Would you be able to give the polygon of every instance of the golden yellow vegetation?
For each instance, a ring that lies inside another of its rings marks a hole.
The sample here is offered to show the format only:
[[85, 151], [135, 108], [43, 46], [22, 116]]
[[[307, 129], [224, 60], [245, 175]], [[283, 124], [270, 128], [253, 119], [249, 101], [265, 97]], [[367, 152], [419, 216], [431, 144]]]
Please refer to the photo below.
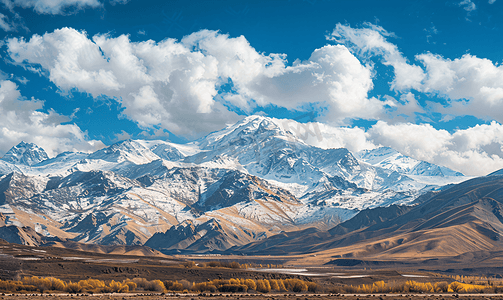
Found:
[[34, 276], [32, 277], [25, 277], [20, 281], [4, 281], [0, 280], [0, 292], [36, 292], [55, 291], [73, 293], [125, 293], [137, 290], [152, 291], [163, 293], [168, 292], [241, 292], [256, 291], [262, 293], [267, 293], [271, 291], [284, 292], [284, 291], [303, 292], [309, 291], [315, 292], [317, 288], [316, 283], [295, 279], [282, 279], [272, 280], [264, 279], [260, 280], [231, 278], [229, 280], [217, 279], [210, 281], [198, 283], [190, 282], [186, 280], [174, 281], [147, 280], [143, 278], [137, 278], [130, 280], [125, 280], [121, 282], [112, 280], [108, 282], [94, 279], [81, 280], [77, 282], [66, 282], [53, 277], [41, 278]]
[[126, 279], [122, 282], [117, 282], [113, 280], [107, 283], [103, 281], [94, 279], [81, 280], [77, 282], [65, 282], [59, 279], [51, 277], [40, 278], [36, 276], [25, 277], [20, 281], [4, 281], [0, 280], [0, 291], [5, 292], [38, 292], [42, 293], [46, 291], [56, 291], [72, 293], [110, 293], [114, 292], [119, 293], [123, 293], [136, 290], [137, 284]]
[[[197, 283], [184, 280], [174, 281], [149, 280], [142, 278], [137, 278], [120, 282], [112, 280], [107, 282], [95, 279], [88, 279], [75, 282], [68, 282], [52, 277], [41, 278], [33, 276], [25, 277], [19, 281], [0, 281], [0, 292], [20, 293], [37, 292], [43, 293], [48, 291], [75, 293], [125, 293], [139, 290], [163, 293], [170, 292], [228, 292], [232, 293], [256, 291], [260, 293], [279, 292], [285, 292], [289, 291], [297, 293], [320, 291], [317, 283], [296, 279], [263, 279], [259, 280], [236, 278], [226, 280], [220, 279]], [[329, 291], [333, 293], [463, 293], [495, 293], [503, 291], [503, 286], [498, 286], [490, 281], [461, 278], [459, 280], [474, 282], [478, 284], [455, 281], [450, 283], [446, 281], [434, 282], [418, 282], [411, 280], [403, 282], [390, 282], [378, 281], [373, 283], [356, 286], [339, 286]]]
[[464, 283], [455, 281], [450, 283], [443, 281], [433, 283], [427, 282], [418, 282], [410, 280], [405, 282], [390, 282], [378, 281], [370, 284], [355, 286], [340, 286], [333, 289], [332, 292], [339, 293], [420, 293], [496, 293], [502, 290], [501, 287], [485, 285], [480, 285]]

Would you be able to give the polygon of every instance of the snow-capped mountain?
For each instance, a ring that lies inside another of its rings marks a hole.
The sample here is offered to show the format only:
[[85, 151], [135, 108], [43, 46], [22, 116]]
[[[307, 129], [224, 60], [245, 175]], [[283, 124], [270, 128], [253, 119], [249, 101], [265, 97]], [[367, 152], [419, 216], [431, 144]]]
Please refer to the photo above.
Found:
[[13, 164], [31, 166], [48, 159], [48, 155], [43, 149], [32, 143], [21, 142], [17, 145], [11, 148], [2, 158], [3, 161]]
[[[354, 154], [344, 148], [334, 149], [325, 149], [311, 146], [293, 132], [288, 128], [281, 120], [257, 116], [251, 116], [221, 131], [213, 133], [195, 143], [202, 151], [198, 154], [186, 157], [185, 162], [201, 163], [211, 161], [218, 157], [232, 157], [251, 174], [286, 185], [295, 186], [301, 190], [295, 194], [300, 196], [326, 177], [338, 176], [348, 181], [356, 183], [359, 187], [377, 191], [392, 190], [397, 192], [422, 189], [429, 184], [417, 178], [411, 178], [410, 175], [451, 177], [462, 176], [459, 172], [407, 157], [389, 148], [381, 148], [363, 153]], [[454, 182], [459, 182], [454, 178], [449, 178]]]
[[372, 150], [364, 150], [357, 154], [360, 159], [361, 160], [374, 166], [396, 171], [402, 174], [415, 175], [444, 177], [453, 176], [463, 176], [463, 174], [452, 170], [448, 168], [423, 161], [420, 161], [403, 155], [394, 149], [387, 147], [382, 147]]
[[[194, 142], [182, 145], [163, 141], [125, 140], [90, 154], [66, 152], [50, 159], [37, 145], [22, 143], [12, 148], [0, 162], [0, 211], [5, 217], [0, 225], [28, 226], [43, 236], [55, 236], [81, 242], [103, 244], [143, 244], [156, 235], [155, 241], [148, 242], [165, 249], [190, 249], [194, 251], [219, 250], [267, 237], [278, 232], [295, 230], [313, 226], [326, 229], [350, 218], [362, 209], [408, 203], [423, 193], [444, 184], [463, 181], [466, 177], [450, 169], [404, 156], [389, 147], [353, 153], [346, 149], [320, 148], [309, 144], [297, 131], [291, 129], [295, 121], [288, 120], [288, 126], [281, 120], [257, 116], [250, 116], [237, 123]], [[170, 238], [179, 235], [179, 239], [166, 244], [159, 240], [168, 229]]]

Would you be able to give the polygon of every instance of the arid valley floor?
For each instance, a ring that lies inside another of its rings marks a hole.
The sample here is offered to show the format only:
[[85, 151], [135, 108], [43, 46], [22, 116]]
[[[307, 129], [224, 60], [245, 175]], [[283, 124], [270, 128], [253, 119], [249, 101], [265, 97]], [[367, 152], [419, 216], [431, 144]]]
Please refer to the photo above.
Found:
[[[32, 299], [39, 300], [53, 298], [64, 300], [77, 298], [126, 300], [131, 299], [202, 299], [206, 298], [219, 299], [290, 299], [295, 300], [316, 299], [452, 299], [459, 297], [466, 299], [503, 299], [503, 294], [466, 294], [396, 293], [392, 294], [374, 293], [365, 294], [353, 293], [336, 293], [336, 287], [370, 285], [381, 281], [395, 284], [411, 280], [418, 282], [453, 282], [456, 275], [466, 275], [489, 276], [495, 280], [501, 279], [501, 266], [483, 262], [482, 255], [455, 259], [424, 260], [422, 265], [420, 261], [384, 262], [350, 259], [339, 259], [330, 264], [312, 266], [291, 264], [299, 261], [300, 257], [279, 257], [265, 256], [259, 257], [231, 256], [168, 256], [157, 253], [145, 253], [144, 247], [102, 248], [94, 248], [94, 252], [54, 247], [32, 247], [5, 243], [1, 245], [0, 263], [1, 269], [0, 280], [19, 280], [25, 276], [54, 277], [67, 281], [77, 281], [90, 278], [105, 281], [141, 278], [177, 281], [204, 282], [209, 280], [239, 278], [258, 280], [267, 279], [284, 279], [293, 278], [316, 283], [319, 287], [316, 292], [295, 293], [291, 292], [249, 293], [192, 292], [162, 293], [139, 290], [133, 293], [115, 294], [80, 293], [75, 294], [47, 291], [43, 294], [33, 292], [16, 294], [4, 293], [0, 298], [13, 300]], [[242, 264], [251, 262], [254, 266], [247, 269], [238, 269], [218, 267], [203, 267], [197, 266], [209, 261], [235, 261]]]

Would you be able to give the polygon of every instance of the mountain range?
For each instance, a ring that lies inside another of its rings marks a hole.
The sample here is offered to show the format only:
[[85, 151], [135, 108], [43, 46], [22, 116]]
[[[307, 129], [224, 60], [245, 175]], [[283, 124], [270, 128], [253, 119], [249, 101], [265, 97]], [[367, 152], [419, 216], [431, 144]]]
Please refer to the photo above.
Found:
[[[390, 148], [383, 147], [354, 153], [344, 148], [322, 148], [309, 143], [311, 139], [330, 139], [329, 128], [317, 123], [300, 124], [296, 121], [250, 116], [239, 122], [191, 143], [177, 144], [159, 140], [129, 140], [121, 141], [93, 153], [66, 152], [51, 158], [37, 145], [22, 142], [11, 149], [0, 161], [0, 239], [32, 245], [64, 241], [104, 245], [146, 245], [166, 253], [180, 252], [195, 253], [231, 251], [255, 253], [279, 250], [262, 246], [278, 238], [295, 243], [289, 236], [311, 234], [326, 240], [311, 248], [277, 245], [283, 251], [302, 252], [323, 251], [344, 245], [337, 237], [354, 234], [362, 239], [347, 236], [344, 241], [358, 242], [376, 236], [359, 232], [370, 226], [383, 226], [386, 220], [412, 213], [426, 202], [417, 202], [452, 189], [452, 185], [464, 182], [471, 178], [450, 169], [406, 156]], [[371, 210], [375, 216], [360, 219]]]
[[364, 210], [351, 219], [341, 223], [327, 231], [311, 228], [300, 231], [286, 232], [261, 241], [231, 248], [229, 253], [244, 253], [250, 255], [291, 255], [302, 254], [296, 263], [306, 264], [322, 262], [340, 266], [374, 266], [388, 263], [412, 264], [416, 263], [423, 266], [461, 263], [472, 266], [496, 267], [501, 265], [503, 241], [503, 178], [500, 174], [472, 179], [437, 192], [430, 192], [418, 198], [413, 205], [405, 206], [394, 205]]

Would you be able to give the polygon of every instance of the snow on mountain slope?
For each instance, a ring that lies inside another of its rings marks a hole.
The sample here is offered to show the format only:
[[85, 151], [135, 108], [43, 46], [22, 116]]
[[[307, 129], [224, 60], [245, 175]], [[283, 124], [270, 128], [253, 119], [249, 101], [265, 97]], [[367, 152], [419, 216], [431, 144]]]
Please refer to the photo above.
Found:
[[[4, 198], [0, 205], [2, 210], [11, 220], [17, 220], [17, 225], [43, 229], [46, 236], [62, 235], [75, 241], [102, 244], [142, 244], [156, 232], [163, 232], [167, 229], [182, 222], [202, 217], [209, 219], [220, 219], [211, 215], [217, 211], [227, 209], [232, 211], [247, 203], [255, 204], [256, 217], [252, 220], [254, 225], [247, 229], [248, 237], [240, 242], [234, 241], [232, 245], [249, 242], [250, 236], [258, 236], [267, 228], [272, 227], [283, 228], [286, 219], [290, 222], [289, 227], [295, 226], [288, 214], [293, 215], [303, 204], [287, 191], [276, 187], [261, 179], [235, 170], [198, 167], [181, 168], [177, 167], [168, 168], [164, 167], [154, 176], [146, 175], [134, 180], [110, 171], [76, 171], [65, 177], [54, 177], [28, 176], [14, 173], [1, 177], [0, 186]], [[33, 222], [27, 215], [43, 216], [47, 222]], [[224, 223], [233, 228], [240, 228], [239, 224], [229, 225], [227, 214]], [[51, 223], [50, 228], [46, 223]]]
[[49, 181], [49, 177], [43, 177], [39, 176], [35, 177], [30, 176], [26, 176], [20, 173], [13, 172], [7, 175], [0, 177], [0, 205], [3, 205], [8, 202], [9, 199], [25, 199], [30, 198], [35, 195], [43, 191]]
[[284, 231], [296, 230], [315, 226], [323, 229], [327, 229], [354, 216], [357, 212], [337, 207], [303, 205], [297, 202], [279, 201], [273, 198], [238, 203], [231, 206], [208, 212], [194, 220], [188, 220], [177, 226], [172, 227], [164, 233], [157, 233], [145, 243], [148, 246], [166, 253], [172, 253], [178, 251], [197, 253], [204, 253], [208, 251], [223, 251], [235, 246], [240, 246], [255, 241], [261, 240]]
[[308, 161], [309, 155], [313, 148], [296, 139], [290, 134], [284, 131], [275, 123], [271, 119], [257, 116], [252, 116], [221, 131], [213, 133], [198, 141], [199, 146], [204, 151], [193, 156], [186, 158], [184, 162], [202, 163], [214, 160], [216, 156], [227, 157], [234, 157], [249, 173], [262, 178], [287, 183], [295, 183], [309, 186], [312, 182], [316, 182], [324, 176], [323, 172]]
[[88, 156], [88, 159], [93, 160], [101, 160], [109, 162], [117, 163], [121, 163], [127, 161], [137, 164], [144, 164], [161, 158], [148, 148], [136, 141], [132, 140], [127, 140], [120, 142], [116, 143], [106, 148], [97, 151]]
[[41, 148], [34, 144], [22, 142], [17, 145], [11, 148], [0, 160], [0, 175], [6, 175], [13, 172], [22, 173], [29, 173], [33, 166], [45, 161], [48, 159], [46, 152]]
[[412, 175], [433, 176], [443, 177], [450, 176], [463, 176], [463, 174], [442, 166], [435, 165], [424, 161], [420, 161], [401, 154], [395, 150], [388, 147], [382, 147], [372, 150], [364, 150], [357, 154], [361, 160], [375, 166], [396, 171], [402, 174]]
[[13, 172], [21, 173], [25, 173], [23, 171], [23, 166], [20, 166], [6, 162], [2, 160], [0, 160], [0, 176], [9, 174]]
[[[164, 194], [146, 189], [137, 181], [124, 177], [108, 171], [93, 171], [91, 172], [75, 172], [65, 177], [54, 177], [44, 181], [44, 177], [31, 177], [22, 175], [10, 176], [5, 176], [0, 183], [5, 200], [1, 203], [2, 212], [12, 219], [18, 220], [19, 225], [35, 228], [43, 223], [46, 228], [47, 222], [51, 223], [51, 227], [46, 234], [61, 236], [61, 232], [67, 233], [63, 236], [82, 242], [88, 242], [100, 244], [143, 244], [153, 233], [164, 230], [178, 223], [177, 219], [173, 215], [182, 214], [185, 205], [166, 198]], [[39, 216], [46, 222], [34, 221], [24, 215]], [[161, 209], [159, 202], [170, 202]], [[189, 214], [185, 219], [194, 217]]]
[[[208, 251], [221, 250], [225, 250], [231, 248], [232, 246], [246, 244], [258, 239], [245, 230], [227, 227], [225, 223], [223, 225], [219, 220], [213, 219], [206, 219], [199, 221], [186, 221], [180, 225], [174, 226], [164, 233], [158, 233], [148, 240], [145, 245], [152, 248], [161, 250], [166, 253], [175, 253], [180, 250], [198, 253], [203, 253]], [[266, 237], [265, 232], [260, 235]]]
[[[299, 131], [291, 129], [300, 124], [290, 120], [281, 120], [257, 116], [251, 116], [222, 130], [211, 134], [201, 139], [196, 142], [203, 151], [195, 155], [187, 157], [182, 161], [199, 164], [214, 161], [218, 157], [228, 158], [226, 164], [222, 163], [222, 167], [233, 168], [233, 164], [242, 166], [249, 173], [273, 182], [285, 188], [290, 188], [299, 198], [310, 192], [328, 177], [337, 176], [354, 183], [359, 187], [372, 191], [382, 192], [390, 190], [398, 193], [428, 189], [432, 180], [417, 180], [416, 174], [431, 175], [435, 167], [439, 170], [451, 175], [445, 168], [401, 156], [402, 160], [391, 160], [388, 153], [380, 154], [375, 151], [371, 153], [366, 157], [380, 158], [379, 163], [388, 158], [387, 164], [373, 166], [371, 159], [359, 159], [346, 149], [324, 149], [309, 145], [299, 135]], [[414, 163], [410, 170], [404, 167], [408, 159]], [[449, 182], [449, 177], [444, 176], [443, 182]], [[327, 126], [323, 125], [323, 131], [327, 132]], [[393, 150], [393, 155], [398, 156], [397, 152]], [[453, 182], [457, 182], [460, 178], [456, 178]], [[234, 158], [232, 164], [230, 158]], [[316, 128], [311, 124], [311, 128]]]
[[14, 164], [31, 166], [48, 159], [48, 155], [43, 149], [32, 143], [19, 142], [19, 144], [11, 148], [1, 159], [6, 162]]
[[27, 174], [33, 175], [50, 176], [54, 176], [59, 175], [63, 176], [67, 175], [71, 173], [71, 169], [75, 164], [84, 159], [90, 154], [78, 152], [64, 152], [53, 158], [50, 158], [30, 167], [23, 170]]
[[108, 147], [95, 152], [83, 158], [72, 166], [72, 171], [82, 171], [103, 170], [112, 171], [133, 178], [137, 178], [142, 171], [145, 174], [149, 173], [149, 168], [161, 164], [165, 161], [172, 165], [181, 165], [176, 163], [188, 156], [201, 152], [195, 145], [180, 145], [158, 140], [127, 140], [113, 144]]
[[[171, 161], [177, 161], [182, 159], [188, 155], [198, 151], [190, 147], [191, 146], [178, 145], [164, 141], [158, 140], [136, 140], [132, 142], [138, 143], [147, 148], [160, 158]], [[184, 150], [181, 151], [180, 152], [179, 148]]]
[[273, 198], [257, 199], [253, 201], [245, 201], [226, 207], [210, 211], [192, 221], [188, 220], [177, 226], [172, 227], [164, 233], [157, 233], [145, 243], [148, 246], [166, 253], [171, 253], [175, 250], [180, 250], [199, 253], [216, 250], [222, 251], [230, 248], [266, 238], [278, 233], [308, 227], [319, 226], [323, 228], [328, 228], [353, 216], [355, 212], [339, 208], [316, 207], [314, 211], [306, 210], [304, 205], [298, 202], [291, 202], [287, 200], [280, 200]]
[[[367, 208], [409, 203], [424, 192], [444, 184], [463, 181], [466, 177], [449, 169], [407, 157], [389, 148], [381, 148], [354, 154], [344, 148], [329, 148], [337, 137], [330, 134], [330, 126], [316, 123], [303, 124], [290, 120], [281, 120], [257, 116], [250, 116], [237, 123], [194, 142], [181, 145], [163, 141], [137, 140], [122, 141], [90, 154], [80, 153], [66, 153], [28, 165], [43, 156], [37, 147], [22, 145], [9, 158], [0, 162], [0, 174], [0, 212], [7, 216], [5, 225], [30, 226], [45, 236], [57, 236], [81, 242], [103, 244], [142, 244], [158, 232], [163, 232], [178, 224], [192, 224], [192, 229], [188, 231], [181, 225], [173, 229], [170, 234], [180, 234], [180, 240], [167, 248], [178, 249], [184, 245], [193, 249], [223, 249], [228, 246], [242, 244], [278, 233], [313, 226], [326, 229], [352, 217], [357, 211]], [[182, 239], [184, 232], [189, 232], [195, 236]], [[205, 230], [196, 228], [202, 224], [206, 224]], [[214, 235], [208, 234], [209, 228], [215, 231]]]

